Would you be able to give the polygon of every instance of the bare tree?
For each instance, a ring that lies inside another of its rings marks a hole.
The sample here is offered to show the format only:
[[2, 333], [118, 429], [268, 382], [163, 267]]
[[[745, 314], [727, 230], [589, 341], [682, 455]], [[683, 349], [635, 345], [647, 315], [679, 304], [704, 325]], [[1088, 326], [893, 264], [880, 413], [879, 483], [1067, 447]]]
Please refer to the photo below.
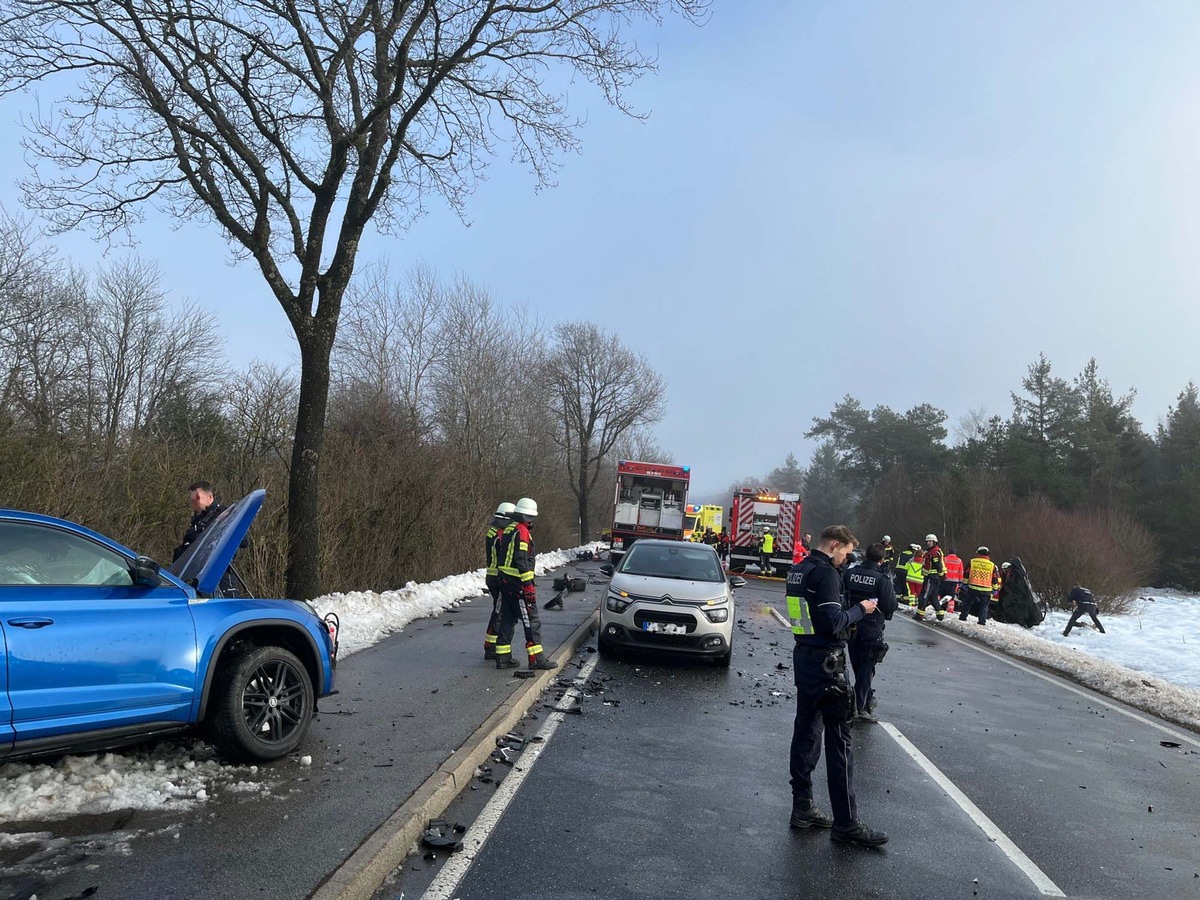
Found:
[[592, 322], [562, 323], [555, 328], [556, 344], [544, 365], [544, 374], [552, 394], [552, 404], [558, 417], [556, 437], [564, 455], [571, 489], [579, 505], [580, 541], [586, 541], [589, 535], [589, 497], [603, 468], [604, 462], [619, 440], [633, 429], [659, 421], [664, 411], [665, 387], [662, 378], [643, 357], [626, 348], [615, 334], [608, 334]]
[[49, 117], [32, 121], [29, 150], [55, 166], [35, 169], [25, 187], [25, 200], [64, 230], [87, 222], [108, 234], [139, 222], [147, 201], [175, 216], [217, 222], [237, 252], [254, 261], [294, 330], [300, 348], [301, 380], [289, 486], [289, 595], [304, 598], [319, 592], [318, 478], [330, 379], [329, 361], [344, 297], [367, 225], [393, 231], [413, 221], [432, 192], [461, 210], [499, 142], [510, 142], [514, 159], [530, 167], [539, 184], [551, 184], [557, 156], [578, 146], [578, 122], [569, 115], [566, 96], [550, 89], [546, 73], [557, 63], [597, 84], [608, 102], [628, 112], [625, 89], [655, 64], [620, 33], [634, 18], [657, 20], [672, 7], [696, 22], [705, 14], [707, 0], [258, 0], [128, 0], [0, 0], [0, 92], [14, 92], [62, 74], [69, 86]]

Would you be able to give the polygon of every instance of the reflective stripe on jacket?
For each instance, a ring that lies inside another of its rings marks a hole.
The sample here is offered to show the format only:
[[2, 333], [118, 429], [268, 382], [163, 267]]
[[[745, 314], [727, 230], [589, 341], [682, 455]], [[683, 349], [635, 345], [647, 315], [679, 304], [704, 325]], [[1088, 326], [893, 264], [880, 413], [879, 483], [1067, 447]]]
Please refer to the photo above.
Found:
[[943, 576], [945, 571], [943, 553], [940, 547], [936, 544], [931, 548], [926, 550], [924, 559], [923, 572], [925, 576], [934, 575]]
[[906, 576], [906, 580], [918, 583], [923, 583], [924, 577], [923, 563], [917, 561], [911, 560], [905, 565]]
[[960, 582], [963, 580], [964, 570], [963, 561], [956, 554], [949, 554], [944, 558], [945, 570], [945, 579], [949, 581]]
[[505, 528], [498, 540], [497, 558], [499, 563], [498, 569], [502, 579], [520, 583], [533, 582], [535, 578], [534, 566], [536, 555], [531, 534], [525, 523], [513, 522]]
[[996, 564], [986, 557], [975, 557], [970, 562], [968, 578], [968, 586], [972, 589], [990, 592], [998, 579]]
[[498, 562], [496, 550], [497, 540], [505, 526], [510, 522], [507, 518], [493, 517], [486, 532], [485, 539], [486, 576], [498, 576]]

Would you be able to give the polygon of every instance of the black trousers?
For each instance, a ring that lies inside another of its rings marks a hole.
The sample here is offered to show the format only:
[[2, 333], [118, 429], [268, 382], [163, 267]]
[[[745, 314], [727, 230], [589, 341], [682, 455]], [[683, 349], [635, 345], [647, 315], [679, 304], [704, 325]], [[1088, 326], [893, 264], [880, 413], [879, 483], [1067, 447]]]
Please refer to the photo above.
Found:
[[498, 635], [501, 609], [501, 592], [499, 575], [485, 575], [485, 583], [493, 601], [492, 610], [490, 614], [486, 632], [488, 636]]
[[502, 580], [501, 591], [501, 610], [500, 623], [497, 641], [497, 647], [511, 646], [517, 619], [521, 620], [524, 630], [527, 650], [532, 654], [541, 653], [540, 619], [536, 599], [526, 600], [519, 586], [512, 586]]
[[1099, 632], [1106, 633], [1098, 617], [1098, 607], [1090, 604], [1076, 606], [1063, 633], [1067, 637], [1079, 619], [1085, 614], [1089, 616]]
[[963, 606], [959, 618], [964, 621], [972, 614], [977, 615], [980, 624], [986, 624], [991, 598], [991, 591], [980, 591], [969, 588], [966, 593], [968, 600]]
[[853, 784], [853, 757], [850, 725], [844, 703], [831, 703], [818, 707], [816, 702], [835, 681], [836, 677], [823, 671], [822, 662], [829, 653], [824, 650], [814, 652], [798, 643], [792, 653], [797, 693], [797, 707], [790, 753], [790, 774], [794, 803], [811, 803], [813, 799], [812, 773], [821, 755], [823, 737], [829, 794], [835, 826], [849, 827], [857, 818], [857, 807]]
[[932, 605], [936, 611], [942, 611], [940, 596], [941, 577], [935, 574], [927, 574], [923, 583], [921, 595], [918, 606], [922, 612], [927, 605]]
[[853, 640], [848, 643], [848, 653], [851, 667], [854, 673], [854, 689], [856, 700], [856, 709], [861, 712], [867, 709], [870, 699], [874, 692], [872, 685], [876, 666], [875, 657], [878, 647], [882, 642], [882, 638], [868, 638], [864, 640]]

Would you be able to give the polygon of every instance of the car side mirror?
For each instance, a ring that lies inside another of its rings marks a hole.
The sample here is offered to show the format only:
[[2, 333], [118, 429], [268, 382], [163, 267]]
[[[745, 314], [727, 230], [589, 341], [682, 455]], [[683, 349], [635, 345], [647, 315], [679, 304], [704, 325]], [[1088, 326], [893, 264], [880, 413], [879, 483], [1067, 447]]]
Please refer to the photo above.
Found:
[[157, 586], [159, 582], [160, 565], [154, 560], [145, 556], [138, 556], [132, 566], [131, 573], [134, 585], [143, 586]]
[[611, 576], [614, 571], [614, 565], [606, 563], [600, 566], [600, 572], [606, 575]]
[[747, 583], [746, 579], [738, 575], [730, 575], [728, 580], [731, 588], [739, 588], [745, 586]]

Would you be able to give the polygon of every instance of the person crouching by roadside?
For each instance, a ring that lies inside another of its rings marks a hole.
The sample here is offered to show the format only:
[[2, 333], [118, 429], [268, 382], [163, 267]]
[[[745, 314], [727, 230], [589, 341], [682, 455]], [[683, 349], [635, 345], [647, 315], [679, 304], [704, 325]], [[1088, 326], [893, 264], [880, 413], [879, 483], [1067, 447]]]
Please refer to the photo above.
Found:
[[849, 607], [868, 598], [878, 600], [878, 605], [874, 612], [866, 614], [856, 627], [853, 635], [848, 642], [848, 653], [855, 680], [856, 719], [872, 723], [879, 721], [874, 714], [876, 702], [872, 684], [875, 667], [887, 651], [883, 638], [886, 621], [891, 619], [897, 607], [897, 599], [886, 566], [886, 550], [882, 544], [873, 544], [866, 548], [864, 564], [849, 569], [844, 577]]
[[1063, 633], [1064, 637], [1068, 636], [1079, 619], [1084, 615], [1089, 615], [1098, 632], [1106, 633], [1098, 617], [1098, 605], [1091, 591], [1075, 583], [1067, 599], [1074, 604], [1074, 610]]

